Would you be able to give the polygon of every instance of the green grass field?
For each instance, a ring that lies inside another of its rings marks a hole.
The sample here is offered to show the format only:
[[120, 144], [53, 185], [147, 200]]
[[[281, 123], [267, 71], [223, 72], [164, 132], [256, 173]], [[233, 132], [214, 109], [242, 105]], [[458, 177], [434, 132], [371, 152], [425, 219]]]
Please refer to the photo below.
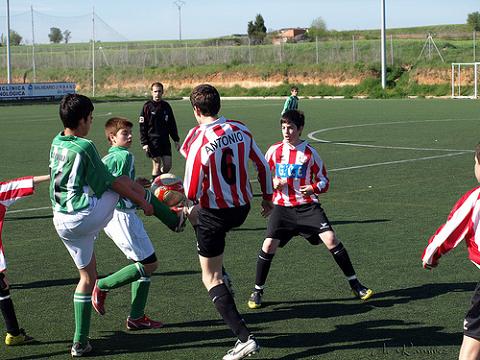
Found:
[[[259, 214], [259, 197], [254, 198], [252, 211], [244, 226], [230, 233], [227, 242], [225, 265], [234, 279], [237, 306], [263, 347], [256, 359], [456, 359], [461, 340], [463, 319], [478, 277], [478, 269], [468, 261], [464, 244], [442, 260], [439, 268], [431, 272], [422, 269], [420, 257], [428, 238], [444, 220], [457, 198], [475, 185], [472, 150], [479, 140], [480, 103], [473, 101], [425, 100], [301, 100], [300, 107], [305, 111], [307, 121], [303, 138], [309, 136], [329, 169], [331, 188], [322, 198], [322, 203], [339, 237], [348, 249], [360, 280], [376, 291], [370, 302], [362, 303], [352, 297], [347, 283], [324, 246], [313, 247], [299, 237], [277, 253], [273, 263], [264, 299], [266, 307], [256, 310], [247, 309], [246, 302], [254, 282], [256, 258], [267, 223]], [[108, 297], [106, 314], [102, 319], [94, 312], [90, 335], [95, 357], [100, 359], [220, 359], [233, 344], [234, 338], [217, 314], [202, 284], [192, 228], [188, 226], [183, 234], [170, 233], [156, 218], [144, 218], [147, 230], [153, 240], [160, 266], [153, 278], [147, 313], [168, 325], [157, 331], [127, 332], [124, 323], [129, 310], [130, 288], [114, 290]], [[13, 349], [0, 344], [0, 359], [63, 359], [68, 356], [73, 332], [73, 291], [78, 278], [74, 264], [53, 228], [46, 185], [41, 183], [35, 196], [21, 201], [11, 207], [5, 223], [3, 235], [12, 286], [12, 295], [21, 325], [38, 341]], [[56, 105], [0, 106], [1, 179], [48, 172], [49, 147], [52, 138], [61, 128]], [[223, 101], [222, 114], [246, 122], [262, 150], [281, 138], [278, 121], [282, 101]], [[103, 135], [103, 123], [111, 114], [127, 116], [135, 121], [142, 103], [97, 103], [91, 136], [103, 155], [108, 147]], [[105, 235], [101, 234], [96, 244], [99, 274], [107, 274], [129, 263]], [[195, 123], [188, 101], [172, 101], [182, 139]], [[150, 161], [142, 154], [137, 135], [133, 148], [138, 176], [150, 174]], [[184, 161], [175, 153], [173, 172], [182, 176]]]

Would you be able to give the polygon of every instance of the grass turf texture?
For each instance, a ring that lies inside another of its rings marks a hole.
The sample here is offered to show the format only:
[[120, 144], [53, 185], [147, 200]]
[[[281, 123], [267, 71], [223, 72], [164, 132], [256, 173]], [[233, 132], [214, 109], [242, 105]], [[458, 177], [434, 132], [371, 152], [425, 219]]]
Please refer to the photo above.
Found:
[[[468, 260], [463, 244], [440, 262], [439, 268], [429, 273], [421, 268], [420, 256], [428, 238], [444, 220], [456, 199], [476, 184], [473, 173], [473, 153], [465, 151], [452, 157], [450, 152], [421, 148], [472, 150], [478, 141], [480, 103], [472, 101], [426, 100], [302, 100], [299, 107], [307, 113], [304, 135], [320, 129], [339, 128], [313, 135], [336, 143], [327, 144], [311, 141], [327, 165], [331, 182], [330, 191], [321, 197], [322, 203], [340, 238], [348, 250], [361, 281], [376, 291], [375, 297], [364, 304], [353, 298], [347, 283], [324, 246], [313, 247], [298, 237], [275, 255], [264, 298], [265, 308], [248, 310], [246, 304], [255, 276], [256, 257], [264, 236], [266, 221], [259, 216], [259, 197], [254, 199], [251, 213], [243, 227], [228, 234], [225, 265], [234, 279], [237, 306], [262, 346], [258, 359], [431, 359], [451, 359], [456, 357], [462, 336], [462, 321], [478, 277], [478, 271]], [[184, 233], [173, 234], [154, 218], [143, 218], [156, 249], [160, 269], [154, 274], [146, 314], [166, 322], [166, 328], [154, 331], [126, 332], [124, 323], [129, 311], [130, 287], [111, 291], [106, 303], [107, 314], [102, 318], [93, 312], [90, 336], [96, 358], [129, 359], [133, 356], [149, 359], [219, 359], [234, 343], [234, 337], [219, 318], [202, 284], [192, 228], [188, 225]], [[7, 215], [3, 236], [12, 287], [12, 295], [21, 324], [38, 342], [20, 347], [0, 346], [0, 359], [64, 359], [68, 354], [74, 327], [72, 298], [78, 275], [73, 263], [54, 230], [49, 209], [27, 210], [48, 207], [47, 184], [40, 184], [35, 196], [15, 204]], [[2, 147], [1, 179], [47, 172], [50, 140], [61, 129], [57, 105], [1, 107], [0, 135]], [[225, 101], [222, 108], [223, 115], [246, 122], [262, 150], [281, 138], [278, 120], [283, 101]], [[142, 103], [97, 103], [90, 138], [94, 140], [101, 154], [107, 153], [107, 144], [103, 134], [103, 123], [112, 115], [126, 116], [135, 121]], [[95, 244], [99, 274], [108, 274], [129, 263], [103, 232]], [[195, 124], [188, 101], [172, 101], [181, 138]], [[137, 175], [150, 176], [150, 162], [141, 151], [135, 126], [135, 141], [132, 150], [136, 157]], [[182, 177], [184, 162], [176, 152], [172, 172]], [[345, 146], [346, 142], [367, 145], [418, 148], [414, 150]], [[434, 156], [443, 156], [428, 160], [398, 162]], [[361, 166], [387, 162], [391, 164], [366, 167]]]

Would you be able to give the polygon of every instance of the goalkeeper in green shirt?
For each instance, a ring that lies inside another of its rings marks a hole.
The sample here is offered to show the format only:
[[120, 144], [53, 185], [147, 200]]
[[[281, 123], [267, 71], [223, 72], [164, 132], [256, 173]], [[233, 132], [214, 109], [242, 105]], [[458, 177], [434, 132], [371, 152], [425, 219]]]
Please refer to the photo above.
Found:
[[181, 220], [140, 185], [126, 176], [114, 177], [104, 165], [93, 142], [85, 138], [88, 134], [92, 123], [94, 106], [88, 97], [76, 94], [68, 94], [61, 100], [59, 113], [64, 129], [53, 139], [50, 151], [50, 198], [53, 210], [53, 220], [56, 231], [69, 252], [79, 272], [80, 278], [74, 293], [75, 332], [71, 352], [72, 357], [82, 356], [92, 350], [88, 338], [92, 306], [91, 297], [97, 276], [94, 242], [100, 230], [104, 228], [113, 216], [113, 212], [120, 196], [129, 199], [141, 208], [147, 216], [154, 214], [173, 229]]

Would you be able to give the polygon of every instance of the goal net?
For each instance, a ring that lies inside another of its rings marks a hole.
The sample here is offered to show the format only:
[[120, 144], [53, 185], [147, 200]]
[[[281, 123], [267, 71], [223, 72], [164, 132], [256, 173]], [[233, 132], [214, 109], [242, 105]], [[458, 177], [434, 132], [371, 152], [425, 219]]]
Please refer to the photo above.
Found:
[[478, 82], [479, 78], [480, 62], [474, 62], [470, 63], [451, 63], [451, 98], [465, 98], [476, 99], [478, 96]]

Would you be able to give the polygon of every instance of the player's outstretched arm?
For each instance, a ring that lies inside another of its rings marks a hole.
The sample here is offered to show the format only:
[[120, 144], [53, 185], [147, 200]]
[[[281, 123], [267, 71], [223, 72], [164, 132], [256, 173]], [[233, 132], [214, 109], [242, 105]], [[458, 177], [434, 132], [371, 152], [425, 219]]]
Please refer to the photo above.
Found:
[[37, 184], [42, 182], [49, 181], [50, 179], [50, 175], [43, 175], [41, 176], [34, 176], [33, 179], [34, 184]]
[[120, 195], [127, 198], [131, 200], [136, 204], [143, 209], [145, 215], [149, 216], [153, 214], [153, 208], [151, 204], [144, 198], [144, 190], [141, 185], [137, 183], [132, 180], [127, 176], [119, 176], [112, 184], [112, 189]]

